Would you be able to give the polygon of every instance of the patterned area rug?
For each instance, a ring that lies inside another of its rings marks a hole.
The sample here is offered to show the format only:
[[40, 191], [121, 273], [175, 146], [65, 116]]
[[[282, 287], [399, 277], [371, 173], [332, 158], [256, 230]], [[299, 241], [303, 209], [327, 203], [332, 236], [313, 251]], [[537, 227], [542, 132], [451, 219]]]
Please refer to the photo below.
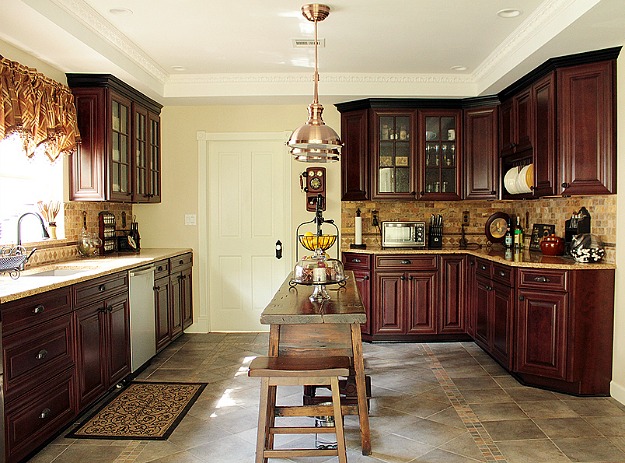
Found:
[[133, 382], [120, 393], [115, 396], [67, 436], [75, 438], [108, 439], [166, 440], [200, 395], [207, 385], [202, 383], [187, 383]]

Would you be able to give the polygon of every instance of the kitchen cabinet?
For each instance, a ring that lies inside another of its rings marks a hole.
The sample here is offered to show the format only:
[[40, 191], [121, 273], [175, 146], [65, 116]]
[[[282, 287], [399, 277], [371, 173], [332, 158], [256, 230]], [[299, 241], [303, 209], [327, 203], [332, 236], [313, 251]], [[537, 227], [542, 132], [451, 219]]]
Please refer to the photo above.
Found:
[[464, 199], [497, 199], [499, 188], [498, 122], [498, 106], [487, 106], [483, 107], [464, 109], [464, 151], [463, 155], [464, 163]]
[[444, 255], [440, 257], [440, 286], [439, 303], [438, 326], [437, 333], [444, 334], [459, 334], [466, 333], [466, 310], [465, 306], [467, 287], [466, 259], [464, 256], [450, 255]]
[[615, 59], [557, 69], [558, 150], [561, 191], [562, 195], [597, 194], [616, 194], [616, 148]]
[[513, 280], [514, 270], [509, 267], [494, 263], [478, 258], [476, 262], [476, 287], [473, 301], [475, 305], [473, 311], [475, 315], [475, 340], [477, 344], [490, 354], [506, 368], [511, 371], [513, 361], [512, 350], [514, 310], [514, 293]]
[[372, 111], [373, 146], [372, 150], [373, 164], [373, 194], [371, 199], [414, 199], [416, 190], [417, 152], [415, 137], [415, 111], [376, 109]]
[[533, 195], [537, 197], [554, 195], [557, 191], [556, 184], [557, 180], [556, 175], [556, 93], [555, 72], [551, 72], [533, 85], [531, 91], [531, 104], [533, 120], [532, 139], [533, 148], [534, 182]]
[[522, 153], [532, 149], [532, 131], [531, 88], [525, 88], [517, 93], [508, 100], [502, 102], [500, 113], [500, 150], [501, 156], [505, 156], [518, 153]]
[[429, 335], [436, 334], [436, 309], [438, 301], [438, 265], [436, 256], [392, 255], [375, 256], [374, 268], [373, 311], [373, 319], [372, 334], [375, 339], [405, 339], [415, 335]]
[[171, 334], [170, 298], [171, 300], [170, 288], [169, 260], [165, 260], [155, 263], [155, 269], [154, 294], [155, 305], [156, 347], [157, 352], [161, 350], [168, 345], [171, 340]]
[[531, 384], [571, 393], [584, 395], [609, 394], [612, 363], [612, 343], [614, 274], [612, 270], [602, 271], [593, 270], [571, 271], [552, 269], [520, 269], [517, 278], [516, 349], [514, 371], [525, 381]]
[[369, 162], [369, 114], [367, 109], [361, 109], [341, 114], [341, 136], [344, 144], [341, 151], [341, 200], [346, 201], [360, 201], [370, 199], [369, 173], [371, 169]]
[[345, 270], [350, 270], [354, 273], [355, 282], [359, 292], [366, 313], [367, 319], [366, 323], [361, 325], [361, 332], [365, 337], [371, 334], [371, 260], [371, 255], [351, 252], [343, 252], [342, 259]]
[[77, 121], [82, 140], [70, 164], [70, 199], [74, 201], [153, 202], [160, 202], [160, 111], [162, 106], [111, 75], [101, 74], [67, 74], [68, 84], [74, 96], [77, 112]]
[[193, 320], [192, 289], [192, 269], [193, 257], [191, 252], [170, 259], [170, 288], [171, 292], [170, 313], [171, 339], [178, 337], [184, 330], [192, 324]]
[[474, 302], [476, 297], [476, 288], [477, 284], [476, 277], [476, 257], [472, 255], [467, 255], [465, 263], [466, 263], [466, 282], [465, 293], [466, 297], [465, 316], [467, 334], [473, 338], [475, 338], [475, 333], [476, 329], [475, 327], [476, 313], [475, 315], [476, 305]]
[[4, 402], [5, 455], [6, 461], [13, 462], [24, 459], [34, 448], [45, 443], [78, 414], [74, 392], [75, 379], [73, 321], [71, 311], [71, 288], [60, 288], [46, 293], [32, 296], [2, 305], [3, 328], [2, 339], [4, 382], [3, 386]]
[[130, 371], [130, 340], [128, 282], [127, 272], [124, 272], [91, 280], [74, 286], [76, 306], [74, 313], [76, 330], [77, 400], [79, 409], [83, 409], [95, 401], [107, 390], [125, 377]]
[[418, 112], [419, 118], [419, 132], [421, 136], [419, 143], [419, 163], [420, 181], [419, 185], [420, 193], [420, 199], [429, 200], [461, 200], [462, 157], [461, 152], [461, 145], [458, 141], [461, 137], [461, 110], [423, 110]]

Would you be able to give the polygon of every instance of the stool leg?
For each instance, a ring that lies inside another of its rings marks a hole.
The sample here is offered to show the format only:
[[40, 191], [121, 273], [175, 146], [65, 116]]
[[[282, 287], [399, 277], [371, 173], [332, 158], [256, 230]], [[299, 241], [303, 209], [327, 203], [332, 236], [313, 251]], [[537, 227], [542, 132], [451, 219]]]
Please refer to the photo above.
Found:
[[343, 418], [341, 408], [339, 385], [338, 378], [333, 376], [331, 379], [332, 399], [334, 414], [335, 431], [336, 433], [338, 458], [339, 463], [347, 463], [345, 439], [344, 433]]
[[269, 378], [263, 377], [261, 380], [258, 427], [257, 432], [257, 439], [255, 463], [267, 463], [267, 459], [264, 456], [264, 451], [266, 448], [269, 434], [269, 414], [271, 407], [270, 408], [269, 387]]

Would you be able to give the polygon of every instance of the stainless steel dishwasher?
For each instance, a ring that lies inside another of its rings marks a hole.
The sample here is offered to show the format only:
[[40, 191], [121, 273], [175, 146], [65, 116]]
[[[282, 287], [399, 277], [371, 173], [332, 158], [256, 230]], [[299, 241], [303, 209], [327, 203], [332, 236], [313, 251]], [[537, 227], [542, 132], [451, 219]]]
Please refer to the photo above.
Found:
[[150, 265], [128, 271], [129, 279], [130, 311], [131, 368], [132, 374], [142, 366], [156, 354], [156, 335], [154, 293], [154, 266]]

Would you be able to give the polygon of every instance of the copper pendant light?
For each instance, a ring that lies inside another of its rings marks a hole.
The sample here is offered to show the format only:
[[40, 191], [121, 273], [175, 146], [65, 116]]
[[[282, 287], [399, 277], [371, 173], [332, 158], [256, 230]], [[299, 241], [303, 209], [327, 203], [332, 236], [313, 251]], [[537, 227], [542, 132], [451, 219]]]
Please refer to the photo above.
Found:
[[308, 107], [308, 121], [293, 132], [287, 144], [291, 149], [291, 153], [296, 160], [304, 162], [326, 162], [339, 160], [339, 156], [342, 143], [337, 133], [323, 122], [322, 117], [323, 107], [318, 100], [318, 83], [319, 79], [318, 66], [318, 52], [317, 23], [325, 19], [330, 13], [330, 6], [319, 4], [307, 4], [301, 7], [303, 16], [314, 23], [315, 60], [314, 81], [314, 93], [313, 102]]

